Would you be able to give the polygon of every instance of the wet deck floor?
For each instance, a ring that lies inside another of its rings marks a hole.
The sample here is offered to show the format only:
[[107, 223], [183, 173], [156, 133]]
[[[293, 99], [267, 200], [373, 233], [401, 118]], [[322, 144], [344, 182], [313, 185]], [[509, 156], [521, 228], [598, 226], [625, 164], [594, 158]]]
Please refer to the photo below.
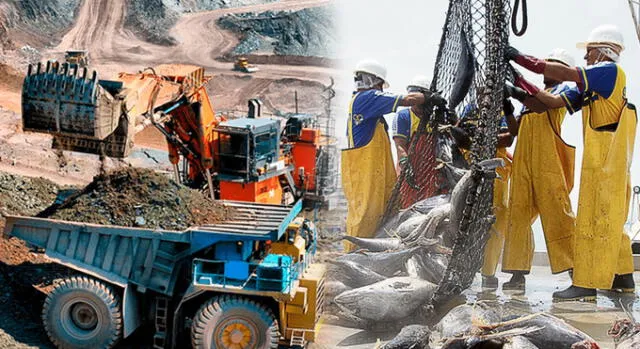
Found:
[[[571, 282], [568, 273], [552, 275], [547, 267], [534, 267], [531, 274], [527, 278], [527, 286], [525, 291], [502, 291], [501, 287], [494, 291], [483, 290], [480, 285], [481, 278], [477, 276], [471, 288], [467, 290], [460, 296], [454, 299], [448, 304], [438, 307], [438, 313], [445, 314], [449, 308], [465, 303], [472, 303], [478, 300], [495, 300], [509, 303], [532, 312], [546, 311], [559, 317], [590, 335], [597, 340], [603, 349], [614, 349], [614, 343], [607, 335], [607, 331], [615, 320], [626, 317], [623, 307], [632, 313], [636, 319], [640, 319], [640, 292], [636, 291], [635, 295], [623, 295], [605, 292], [599, 292], [597, 302], [564, 302], [560, 303], [552, 301], [552, 293], [569, 286]], [[365, 348], [370, 349], [374, 347], [378, 338], [383, 342], [392, 338], [398, 330], [373, 332], [337, 325], [329, 317], [321, 326], [318, 340], [311, 348]], [[501, 285], [509, 279], [511, 274], [497, 273]], [[640, 273], [636, 272], [634, 276], [637, 284], [640, 280]], [[439, 319], [431, 319], [424, 321], [434, 322]]]

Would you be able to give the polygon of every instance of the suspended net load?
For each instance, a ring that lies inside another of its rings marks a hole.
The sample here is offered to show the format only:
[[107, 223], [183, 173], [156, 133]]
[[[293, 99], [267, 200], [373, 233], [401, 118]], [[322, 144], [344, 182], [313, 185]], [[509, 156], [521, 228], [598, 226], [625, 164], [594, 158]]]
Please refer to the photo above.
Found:
[[501, 112], [506, 66], [503, 57], [508, 38], [507, 14], [509, 10], [508, 0], [451, 0], [437, 56], [431, 90], [438, 91], [447, 102], [447, 107], [437, 105], [425, 107], [425, 115], [431, 116], [423, 119], [410, 141], [408, 159], [395, 186], [383, 220], [383, 224], [392, 220], [400, 211], [419, 201], [437, 195], [451, 193], [455, 182], [452, 177], [452, 166], [457, 166], [455, 154], [458, 148], [453, 146], [449, 126], [455, 124], [459, 117], [464, 117], [465, 122], [474, 124], [474, 136], [466, 156], [476, 183], [466, 196], [452, 253], [444, 276], [435, 295], [435, 300], [460, 292], [471, 285], [474, 276], [482, 264], [483, 252], [493, 220], [492, 207], [493, 179], [484, 178], [477, 165], [480, 161], [495, 158], [499, 119]]

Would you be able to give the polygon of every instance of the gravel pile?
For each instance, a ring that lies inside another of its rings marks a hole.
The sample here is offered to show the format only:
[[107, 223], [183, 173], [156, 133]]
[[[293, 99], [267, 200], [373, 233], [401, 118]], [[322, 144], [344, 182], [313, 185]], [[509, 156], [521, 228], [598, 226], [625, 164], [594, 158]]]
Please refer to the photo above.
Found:
[[204, 196], [200, 191], [187, 188], [175, 182], [165, 175], [147, 169], [133, 168], [125, 168], [97, 176], [88, 186], [66, 198], [60, 205], [53, 205], [38, 215], [42, 217], [80, 222], [148, 228], [153, 229], [183, 230], [192, 226], [218, 222], [224, 218], [225, 212], [220, 205]]

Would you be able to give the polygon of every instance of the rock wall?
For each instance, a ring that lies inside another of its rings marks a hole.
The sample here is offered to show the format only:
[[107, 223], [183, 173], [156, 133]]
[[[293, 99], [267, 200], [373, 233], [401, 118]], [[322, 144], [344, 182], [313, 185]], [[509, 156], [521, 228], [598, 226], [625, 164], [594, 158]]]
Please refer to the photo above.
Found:
[[183, 13], [187, 13], [213, 10], [223, 8], [230, 8], [277, 1], [275, 0], [131, 0], [127, 2], [127, 14], [124, 25], [142, 39], [160, 45], [174, 45], [177, 41], [169, 35], [169, 31], [175, 24]]
[[219, 19], [218, 23], [224, 28], [234, 31], [243, 36], [242, 42], [231, 53], [237, 55], [245, 55], [250, 53], [298, 56], [335, 57], [337, 42], [337, 38], [334, 6], [324, 6], [295, 11], [231, 14]]
[[81, 0], [5, 0], [0, 3], [0, 44], [3, 49], [14, 49], [24, 45], [28, 45], [38, 47], [56, 44], [65, 32], [72, 24]]

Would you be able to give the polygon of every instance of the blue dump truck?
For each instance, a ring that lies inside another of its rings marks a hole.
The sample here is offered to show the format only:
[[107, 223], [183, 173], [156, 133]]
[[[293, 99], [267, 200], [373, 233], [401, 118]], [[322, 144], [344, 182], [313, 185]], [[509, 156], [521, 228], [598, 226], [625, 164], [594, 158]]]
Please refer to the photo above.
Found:
[[49, 259], [80, 273], [56, 284], [44, 303], [42, 315], [44, 326], [52, 342], [59, 348], [111, 348], [142, 326], [153, 330], [153, 348], [251, 348], [302, 347], [316, 338], [318, 321], [323, 305], [323, 265], [312, 262], [317, 242], [314, 224], [301, 216], [302, 202], [287, 206], [227, 201], [221, 201], [227, 216], [219, 223], [195, 227], [182, 231], [153, 230], [17, 216], [6, 216], [5, 235], [16, 237], [41, 250]]

